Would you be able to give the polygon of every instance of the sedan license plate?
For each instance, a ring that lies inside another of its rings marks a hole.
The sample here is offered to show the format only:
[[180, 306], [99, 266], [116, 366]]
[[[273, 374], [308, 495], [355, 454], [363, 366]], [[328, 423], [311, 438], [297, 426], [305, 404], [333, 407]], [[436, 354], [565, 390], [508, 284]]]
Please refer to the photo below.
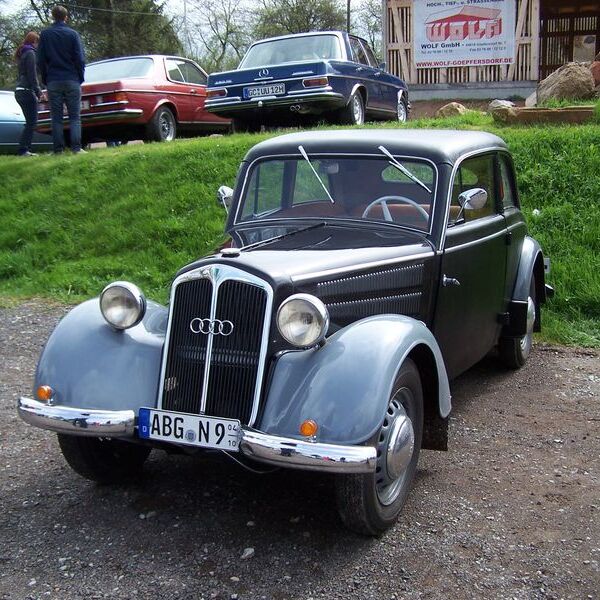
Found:
[[237, 420], [188, 414], [145, 408], [140, 408], [138, 426], [139, 436], [144, 439], [157, 440], [207, 448], [221, 449], [229, 451], [238, 451], [240, 432], [240, 422]]
[[273, 84], [251, 87], [247, 87], [243, 89], [244, 97], [248, 99], [253, 98], [285, 94], [285, 86], [282, 82], [278, 84]]

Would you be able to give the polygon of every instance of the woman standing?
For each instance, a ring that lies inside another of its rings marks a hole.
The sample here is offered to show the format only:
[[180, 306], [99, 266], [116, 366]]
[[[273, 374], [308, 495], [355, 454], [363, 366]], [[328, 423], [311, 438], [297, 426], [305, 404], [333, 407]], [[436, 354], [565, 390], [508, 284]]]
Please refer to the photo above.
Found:
[[39, 35], [35, 32], [29, 32], [25, 37], [23, 42], [16, 51], [16, 59], [18, 63], [18, 77], [15, 92], [15, 99], [21, 107], [26, 121], [21, 137], [18, 154], [22, 156], [35, 156], [31, 151], [31, 146], [38, 115], [38, 103], [41, 93], [37, 75], [37, 63], [35, 50], [39, 40]]

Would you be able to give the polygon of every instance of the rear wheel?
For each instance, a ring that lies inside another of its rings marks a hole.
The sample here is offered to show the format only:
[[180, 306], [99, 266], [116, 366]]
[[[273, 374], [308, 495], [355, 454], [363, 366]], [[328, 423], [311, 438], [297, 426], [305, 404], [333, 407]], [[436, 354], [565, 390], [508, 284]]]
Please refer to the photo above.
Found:
[[150, 448], [132, 443], [114, 439], [87, 437], [58, 434], [58, 440], [61, 451], [67, 462], [73, 470], [83, 477], [101, 483], [108, 483], [121, 482], [140, 474], [142, 467], [150, 452]]
[[423, 396], [420, 376], [417, 368], [412, 360], [407, 359], [400, 368], [394, 384], [383, 424], [374, 442], [377, 448], [377, 464], [375, 473], [359, 475], [341, 475], [336, 477], [336, 494], [339, 513], [346, 527], [360, 534], [378, 535], [394, 525], [409, 493], [416, 470], [422, 440], [423, 420]]
[[360, 125], [364, 124], [365, 118], [365, 107], [362, 94], [358, 91], [355, 91], [352, 95], [346, 107], [342, 108], [339, 114], [339, 119], [342, 124], [355, 125]]
[[530, 289], [527, 301], [527, 320], [526, 333], [522, 338], [506, 337], [499, 338], [498, 346], [499, 354], [501, 359], [508, 368], [517, 369], [524, 366], [531, 352], [533, 341], [533, 332], [538, 308], [536, 303], [535, 282], [533, 275], [530, 282]]
[[171, 110], [166, 106], [162, 106], [157, 109], [147, 127], [147, 137], [148, 141], [152, 141], [165, 142], [174, 140], [176, 136], [177, 128], [175, 116]]

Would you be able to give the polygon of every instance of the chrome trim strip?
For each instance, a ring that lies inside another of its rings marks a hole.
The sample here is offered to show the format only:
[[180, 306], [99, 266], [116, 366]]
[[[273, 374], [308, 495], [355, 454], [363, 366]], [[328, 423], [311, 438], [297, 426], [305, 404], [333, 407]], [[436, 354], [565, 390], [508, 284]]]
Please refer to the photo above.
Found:
[[[501, 230], [482, 238], [478, 238], [462, 244], [445, 249], [443, 253], [449, 254], [454, 252], [460, 250], [489, 241], [495, 238], [506, 235], [508, 229], [501, 229]], [[485, 218], [485, 221], [502, 215], [495, 214]], [[481, 219], [482, 224], [484, 223], [484, 219]]]
[[302, 283], [310, 280], [339, 275], [380, 266], [395, 265], [401, 265], [404, 263], [434, 257], [435, 253], [432, 251], [418, 254], [413, 254], [402, 257], [396, 257], [379, 261], [357, 264], [320, 271], [291, 277], [292, 283]]
[[[410, 231], [416, 231], [421, 234], [426, 235], [431, 235], [433, 227], [433, 217], [435, 212], [439, 182], [439, 171], [436, 163], [429, 159], [422, 157], [399, 155], [391, 153], [396, 159], [407, 159], [412, 161], [429, 163], [433, 168], [435, 172], [435, 181], [434, 192], [430, 208], [429, 229], [425, 231], [407, 227]], [[296, 158], [301, 157], [301, 154], [278, 154], [274, 155], [265, 155], [255, 158], [248, 166], [246, 170], [239, 197], [239, 199], [243, 198], [246, 191], [249, 175], [253, 168], [256, 162], [271, 159]], [[381, 153], [342, 153], [329, 152], [325, 153], [309, 153], [310, 157], [330, 156], [341, 157], [372, 157], [387, 160], [387, 157]], [[238, 200], [237, 205], [236, 213], [233, 220], [233, 225], [241, 225], [251, 223], [251, 221], [243, 222], [238, 221], [239, 212], [241, 207], [241, 202]], [[267, 222], [279, 219], [261, 219], [260, 222]], [[385, 223], [385, 221], [378, 221], [378, 223]]]
[[328, 85], [329, 86], [324, 86], [312, 88], [303, 88], [302, 90], [290, 91], [287, 96], [293, 96], [303, 94], [310, 96], [312, 94], [318, 94], [324, 92], [331, 92], [333, 91], [332, 87]]
[[462, 162], [466, 159], [476, 155], [499, 151], [508, 152], [507, 148], [505, 148], [498, 146], [492, 146], [487, 148], [471, 151], [459, 156], [452, 169], [446, 200], [446, 209], [443, 222], [444, 224], [439, 246], [441, 249], [445, 249], [446, 234], [448, 227], [448, 221], [452, 196], [454, 181], [457, 172]]
[[264, 463], [299, 469], [340, 473], [371, 473], [375, 471], [377, 462], [376, 449], [371, 446], [348, 446], [314, 442], [270, 435], [242, 427], [240, 446], [240, 451], [250, 458]]
[[129, 104], [129, 100], [123, 100], [121, 101], [116, 101], [106, 102], [94, 104], [90, 104], [90, 109], [95, 108], [109, 106], [122, 105]]
[[[172, 285], [170, 297], [168, 323], [163, 350], [157, 404], [157, 409], [162, 409], [163, 391], [168, 351], [170, 342], [171, 327], [174, 307], [175, 293], [177, 286], [184, 282], [202, 278], [209, 278], [213, 284], [211, 300], [210, 318], [215, 318], [219, 286], [226, 281], [231, 280], [241, 281], [262, 288], [267, 293], [267, 298], [259, 358], [259, 365], [255, 387], [253, 405], [249, 425], [253, 425], [258, 412], [265, 367], [274, 295], [273, 288], [264, 280], [238, 268], [224, 264], [208, 264], [182, 274], [175, 279]], [[206, 364], [203, 385], [203, 394], [201, 400], [201, 411], [205, 408], [207, 400], [206, 396], [208, 388], [212, 342], [212, 335], [207, 342]]]
[[133, 410], [114, 411], [55, 406], [24, 397], [21, 397], [18, 402], [18, 415], [29, 424], [41, 428], [62, 433], [85, 436], [131, 437], [134, 435], [135, 415]]

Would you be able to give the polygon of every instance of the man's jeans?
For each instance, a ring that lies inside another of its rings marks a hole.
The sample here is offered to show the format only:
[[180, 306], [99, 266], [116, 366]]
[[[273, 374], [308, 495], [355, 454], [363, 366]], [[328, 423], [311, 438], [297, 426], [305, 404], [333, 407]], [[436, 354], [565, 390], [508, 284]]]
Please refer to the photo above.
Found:
[[15, 98], [22, 110], [26, 121], [20, 139], [18, 154], [21, 155], [32, 151], [32, 141], [35, 127], [37, 122], [38, 114], [38, 103], [34, 92], [29, 89], [15, 90]]
[[81, 96], [81, 88], [79, 83], [72, 81], [53, 81], [48, 83], [47, 88], [52, 119], [52, 131], [54, 152], [59, 153], [63, 151], [65, 146], [63, 127], [63, 105], [66, 106], [67, 113], [69, 118], [70, 142], [71, 148], [73, 152], [78, 152], [81, 148], [81, 122], [80, 118]]

